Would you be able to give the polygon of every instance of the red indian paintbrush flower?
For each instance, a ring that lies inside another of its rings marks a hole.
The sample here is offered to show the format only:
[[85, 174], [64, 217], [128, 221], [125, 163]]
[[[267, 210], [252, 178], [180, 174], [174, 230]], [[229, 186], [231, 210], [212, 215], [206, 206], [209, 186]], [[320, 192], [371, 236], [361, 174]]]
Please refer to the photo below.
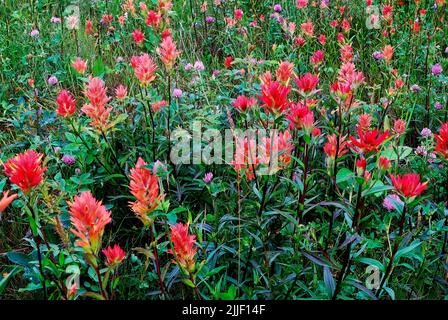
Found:
[[101, 251], [103, 252], [103, 253], [106, 257], [106, 265], [109, 266], [116, 266], [121, 263], [124, 259], [126, 255], [126, 254], [117, 243], [112, 247], [113, 246], [109, 246]]
[[9, 195], [9, 190], [3, 192], [3, 196], [0, 200], [0, 213], [2, 213], [11, 203], [13, 201], [18, 197], [18, 194], [14, 194], [10, 196]]
[[419, 195], [426, 189], [428, 182], [420, 183], [420, 174], [411, 173], [407, 174], [400, 176], [401, 175], [394, 176], [391, 174], [389, 175], [394, 186], [396, 191], [401, 195], [406, 198], [410, 198], [415, 197]]
[[132, 210], [145, 225], [150, 225], [154, 220], [147, 215], [158, 207], [159, 201], [163, 199], [163, 195], [160, 194], [157, 175], [151, 173], [151, 169], [145, 168], [147, 164], [142, 158], [138, 158], [135, 168], [130, 170], [130, 183], [129, 187], [132, 195], [136, 198], [136, 201], [129, 203]]
[[372, 130], [363, 132], [362, 128], [358, 126], [357, 130], [359, 136], [359, 140], [357, 140], [352, 136], [350, 136], [351, 144], [352, 149], [356, 149], [364, 154], [372, 152], [378, 151], [379, 146], [389, 137], [389, 132], [388, 130], [382, 134], [377, 130]]
[[134, 70], [134, 74], [139, 81], [141, 86], [146, 87], [150, 83], [155, 80], [156, 77], [155, 72], [157, 68], [153, 60], [147, 53], [140, 56], [133, 56], [131, 59], [131, 65]]
[[196, 236], [194, 235], [189, 235], [188, 228], [187, 224], [178, 223], [170, 227], [171, 231], [170, 237], [174, 247], [174, 252], [176, 260], [180, 267], [184, 268], [190, 272], [194, 272], [195, 262], [194, 257], [198, 249], [194, 247]]
[[159, 55], [161, 60], [164, 64], [167, 70], [171, 70], [171, 69], [175, 63], [177, 58], [180, 54], [181, 52], [177, 50], [177, 49], [176, 45], [171, 36], [164, 38], [159, 48], [157, 48], [157, 52]]
[[302, 123], [304, 118], [310, 113], [312, 113], [312, 112], [306, 104], [301, 104], [303, 103], [299, 102], [295, 104], [291, 104], [290, 108], [286, 116], [289, 122], [289, 126], [292, 130], [293, 129], [300, 127], [301, 123]]
[[339, 144], [339, 148], [337, 148], [337, 138], [335, 134], [334, 134], [327, 136], [327, 141], [324, 146], [324, 151], [329, 158], [334, 159], [336, 158], [336, 153], [337, 151], [337, 156], [338, 158], [342, 156], [348, 152], [347, 148], [348, 144], [346, 140], [346, 136], [344, 136], [340, 139]]
[[241, 95], [237, 97], [232, 103], [233, 106], [240, 111], [243, 112], [250, 108], [256, 104], [256, 102], [255, 98], [249, 98], [243, 95]]
[[258, 97], [263, 103], [263, 107], [268, 111], [274, 113], [282, 113], [290, 104], [287, 98], [290, 91], [290, 87], [281, 85], [278, 81], [274, 81], [262, 85], [261, 88], [262, 89], [261, 96]]
[[301, 92], [303, 92], [307, 94], [314, 92], [317, 85], [319, 81], [319, 77], [314, 75], [310, 73], [306, 73], [304, 76], [295, 78], [296, 83]]
[[81, 247], [88, 253], [97, 254], [101, 246], [101, 241], [105, 226], [111, 221], [111, 212], [106, 210], [101, 201], [97, 201], [92, 195], [90, 191], [86, 191], [75, 197], [73, 202], [68, 202], [71, 222], [74, 227], [70, 231], [79, 238], [75, 242], [76, 245]]
[[146, 19], [146, 23], [148, 26], [152, 26], [156, 27], [159, 26], [162, 20], [161, 15], [153, 10], [150, 10], [147, 15]]
[[448, 158], [448, 122], [443, 124], [442, 125], [439, 134], [434, 134], [434, 136], [436, 143], [435, 148], [435, 152], [440, 153], [443, 157], [444, 158]]
[[225, 58], [224, 66], [227, 68], [230, 68], [232, 64], [233, 60], [234, 59], [230, 56], [229, 56]]
[[57, 114], [63, 117], [66, 117], [74, 114], [76, 110], [75, 105], [75, 101], [72, 96], [68, 90], [62, 90], [57, 97], [56, 101], [58, 106], [58, 108], [56, 111]]
[[19, 187], [25, 194], [29, 192], [32, 188], [40, 184], [43, 178], [43, 174], [47, 168], [42, 166], [42, 161], [43, 155], [33, 150], [29, 150], [15, 156], [15, 157], [9, 159], [4, 165], [4, 173], [9, 177], [11, 182]]
[[139, 31], [138, 29], [133, 31], [132, 36], [134, 40], [137, 44], [139, 44], [143, 42], [145, 38], [144, 34], [140, 29]]

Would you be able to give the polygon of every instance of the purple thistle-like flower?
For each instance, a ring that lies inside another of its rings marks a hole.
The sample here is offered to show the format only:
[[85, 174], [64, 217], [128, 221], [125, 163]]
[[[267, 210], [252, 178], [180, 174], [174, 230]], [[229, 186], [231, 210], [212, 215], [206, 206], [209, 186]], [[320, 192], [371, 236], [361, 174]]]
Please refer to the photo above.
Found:
[[438, 110], [442, 109], [443, 107], [443, 106], [440, 102], [436, 102], [434, 105], [434, 108]]
[[275, 4], [274, 7], [274, 11], [277, 12], [281, 12], [282, 10], [282, 8], [280, 4]]
[[442, 73], [443, 69], [441, 65], [437, 63], [438, 64], [433, 65], [431, 68], [431, 70], [432, 74], [436, 76], [436, 75], [440, 75]]
[[181, 98], [183, 94], [183, 91], [182, 90], [178, 88], [174, 88], [173, 91], [173, 97], [177, 98]]
[[36, 38], [39, 36], [39, 31], [37, 29], [33, 29], [30, 33], [30, 36]]
[[422, 137], [423, 137], [427, 138], [432, 136], [432, 131], [428, 128], [423, 128], [421, 132]]
[[421, 156], [426, 157], [427, 155], [427, 151], [425, 147], [423, 146], [418, 146], [415, 151], [416, 154]]
[[209, 183], [211, 182], [213, 178], [213, 173], [211, 172], [209, 172], [205, 174], [203, 180], [205, 183]]
[[379, 60], [383, 58], [384, 56], [382, 52], [380, 51], [375, 51], [372, 56], [373, 56], [374, 59]]
[[202, 71], [205, 70], [205, 67], [202, 61], [196, 61], [194, 64], [194, 69], [198, 71]]
[[61, 23], [61, 18], [53, 16], [50, 21], [50, 22], [54, 24], [58, 24]]
[[49, 85], [53, 86], [57, 84], [58, 82], [58, 80], [56, 76], [53, 75], [49, 77], [47, 81]]
[[69, 166], [73, 165], [76, 161], [75, 157], [70, 155], [65, 155], [62, 157], [62, 161], [65, 162], [63, 163]]
[[421, 89], [417, 84], [415, 84], [411, 86], [410, 89], [412, 92], [416, 93], [422, 90]]

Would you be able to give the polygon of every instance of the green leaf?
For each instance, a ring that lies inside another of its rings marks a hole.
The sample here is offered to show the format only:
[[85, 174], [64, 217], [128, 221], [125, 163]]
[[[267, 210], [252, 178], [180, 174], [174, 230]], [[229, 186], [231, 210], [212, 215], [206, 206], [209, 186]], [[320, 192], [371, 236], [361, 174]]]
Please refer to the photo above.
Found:
[[323, 271], [324, 282], [329, 296], [330, 298], [333, 296], [335, 289], [335, 282], [332, 274], [327, 266], [324, 266]]
[[221, 293], [221, 299], [224, 300], [234, 300], [236, 298], [237, 290], [236, 286], [232, 285], [231, 285], [228, 290], [227, 293]]
[[195, 288], [195, 286], [191, 280], [189, 279], [182, 279], [182, 282], [188, 286], [192, 288]]
[[210, 277], [218, 273], [222, 270], [226, 268], [228, 266], [221, 266], [216, 268], [215, 268], [212, 270], [208, 272], [207, 271], [206, 277]]
[[6, 255], [9, 260], [14, 263], [18, 265], [26, 267], [28, 266], [31, 259], [29, 256], [20, 252], [8, 252]]
[[412, 152], [412, 148], [407, 146], [400, 146], [399, 145], [398, 150], [390, 149], [387, 149], [383, 150], [381, 154], [382, 156], [394, 161], [398, 160], [397, 151], [399, 152], [398, 153], [400, 160], [404, 159], [409, 156]]
[[415, 242], [409, 246], [401, 249], [397, 252], [395, 257], [394, 262], [398, 262], [399, 259], [409, 253], [415, 249], [419, 246], [420, 246], [422, 242]]
[[88, 297], [89, 297], [99, 300], [105, 300], [103, 296], [97, 293], [93, 292], [87, 292], [82, 295]]
[[376, 267], [381, 271], [384, 272], [385, 269], [383, 264], [379, 261], [371, 258], [362, 257], [356, 260], [359, 262], [368, 265], [372, 265]]
[[100, 58], [97, 58], [94, 63], [92, 67], [92, 72], [95, 77], [101, 76], [102, 75], [106, 73], [106, 68], [103, 62]]
[[327, 267], [330, 266], [330, 263], [323, 258], [313, 255], [313, 254], [302, 251], [302, 254], [307, 258], [312, 261], [312, 262], [321, 266]]
[[12, 277], [17, 273], [21, 271], [22, 271], [22, 267], [16, 266], [8, 273], [7, 274], [5, 278], [4, 276], [0, 282], [0, 295], [1, 295], [6, 287], [7, 284]]
[[167, 214], [167, 218], [169, 223], [171, 224], [175, 224], [177, 221], [177, 217], [176, 213], [171, 212]]
[[362, 197], [365, 197], [372, 194], [375, 194], [376, 197], [380, 196], [384, 191], [391, 190], [393, 189], [393, 187], [389, 185], [384, 185], [381, 181], [377, 180], [379, 181], [375, 181], [374, 186], [362, 192]]

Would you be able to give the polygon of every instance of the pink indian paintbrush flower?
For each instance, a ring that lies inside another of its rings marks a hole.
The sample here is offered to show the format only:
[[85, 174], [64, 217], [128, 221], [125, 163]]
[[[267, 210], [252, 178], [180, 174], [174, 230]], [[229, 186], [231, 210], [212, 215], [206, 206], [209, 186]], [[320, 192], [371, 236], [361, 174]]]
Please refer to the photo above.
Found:
[[139, 81], [141, 86], [146, 87], [153, 81], [155, 80], [156, 76], [155, 71], [156, 73], [157, 68], [153, 60], [149, 55], [145, 53], [139, 56], [133, 56], [131, 59], [131, 65], [134, 70], [134, 74]]
[[302, 76], [295, 79], [297, 85], [301, 93], [307, 94], [314, 93], [317, 85], [319, 81], [319, 77], [314, 75], [310, 73], [306, 73], [306, 74]]
[[348, 143], [346, 140], [346, 136], [341, 137], [339, 141], [339, 147], [338, 149], [337, 136], [334, 134], [327, 136], [327, 141], [324, 146], [324, 151], [329, 158], [331, 159], [335, 159], [336, 157], [336, 153], [337, 151], [337, 156], [338, 158], [342, 156], [348, 152]]
[[244, 95], [240, 95], [232, 102], [232, 106], [233, 106], [238, 110], [242, 112], [244, 112], [249, 109], [255, 105], [256, 105], [256, 99], [251, 97], [252, 98], [249, 98]]
[[115, 89], [115, 95], [117, 99], [121, 101], [125, 99], [127, 96], [127, 89], [124, 85], [120, 84]]
[[173, 40], [171, 36], [164, 38], [161, 43], [159, 48], [156, 49], [157, 52], [161, 60], [164, 64], [167, 70], [171, 70], [174, 65], [176, 62], [177, 57], [179, 56], [181, 52], [177, 49], [176, 44]]
[[138, 30], [134, 30], [131, 35], [134, 40], [136, 44], [139, 44], [143, 42], [145, 38], [144, 34], [141, 30], [137, 29]]
[[291, 63], [287, 61], [282, 61], [284, 62], [281, 62], [276, 72], [276, 74], [277, 80], [283, 83], [287, 83], [290, 79], [293, 72], [294, 65]]

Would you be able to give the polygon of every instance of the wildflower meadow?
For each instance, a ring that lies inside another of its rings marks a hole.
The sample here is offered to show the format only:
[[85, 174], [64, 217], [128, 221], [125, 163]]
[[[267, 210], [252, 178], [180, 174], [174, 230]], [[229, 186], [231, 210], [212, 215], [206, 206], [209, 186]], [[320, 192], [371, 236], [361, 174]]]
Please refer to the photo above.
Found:
[[444, 0], [70, 0], [2, 0], [0, 8], [0, 300], [14, 300], [330, 300], [444, 300], [448, 298], [448, 2]]

